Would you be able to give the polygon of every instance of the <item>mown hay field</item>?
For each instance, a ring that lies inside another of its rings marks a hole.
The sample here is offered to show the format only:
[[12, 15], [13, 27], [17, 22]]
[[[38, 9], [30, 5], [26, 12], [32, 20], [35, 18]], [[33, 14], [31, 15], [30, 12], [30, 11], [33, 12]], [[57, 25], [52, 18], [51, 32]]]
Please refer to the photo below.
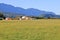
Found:
[[0, 21], [0, 40], [60, 40], [60, 19], [42, 19], [38, 20], [9, 20], [11, 21], [4, 20]]

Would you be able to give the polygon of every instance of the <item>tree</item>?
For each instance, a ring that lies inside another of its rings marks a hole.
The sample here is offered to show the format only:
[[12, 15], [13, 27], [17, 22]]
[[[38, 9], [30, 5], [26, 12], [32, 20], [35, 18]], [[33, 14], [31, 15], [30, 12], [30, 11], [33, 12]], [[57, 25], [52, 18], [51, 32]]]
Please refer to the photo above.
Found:
[[0, 13], [0, 18], [6, 19], [5, 18], [5, 17], [1, 11]]

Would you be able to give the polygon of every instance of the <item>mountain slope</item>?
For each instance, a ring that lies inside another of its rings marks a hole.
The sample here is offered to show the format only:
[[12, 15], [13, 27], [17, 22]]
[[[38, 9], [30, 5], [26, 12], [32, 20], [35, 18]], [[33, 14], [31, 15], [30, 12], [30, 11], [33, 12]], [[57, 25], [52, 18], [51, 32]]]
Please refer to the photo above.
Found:
[[17, 15], [21, 15], [34, 16], [40, 16], [42, 14], [51, 14], [55, 15], [56, 14], [52, 12], [42, 11], [37, 9], [31, 8], [26, 9], [19, 7], [15, 7], [11, 5], [3, 4], [5, 3], [0, 3], [0, 12], [4, 12], [6, 15], [6, 13], [9, 14]]

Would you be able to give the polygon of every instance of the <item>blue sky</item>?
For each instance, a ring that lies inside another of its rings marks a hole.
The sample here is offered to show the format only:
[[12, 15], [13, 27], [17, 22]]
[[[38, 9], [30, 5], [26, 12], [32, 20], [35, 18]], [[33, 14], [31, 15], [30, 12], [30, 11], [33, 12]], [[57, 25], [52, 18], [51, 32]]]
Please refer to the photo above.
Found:
[[40, 10], [49, 11], [55, 12], [55, 13], [60, 15], [60, 0], [0, 0], [0, 3], [3, 3], [12, 5], [17, 7], [21, 7], [26, 9], [29, 8], [35, 8]]

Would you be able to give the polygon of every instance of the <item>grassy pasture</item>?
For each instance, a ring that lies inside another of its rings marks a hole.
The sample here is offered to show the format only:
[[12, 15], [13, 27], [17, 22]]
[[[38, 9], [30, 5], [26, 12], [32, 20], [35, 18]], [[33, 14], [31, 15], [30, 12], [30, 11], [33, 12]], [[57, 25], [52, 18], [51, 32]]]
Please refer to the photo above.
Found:
[[21, 21], [17, 20], [12, 20], [8, 21], [4, 20], [0, 21], [0, 40], [60, 40], [60, 19], [42, 19], [40, 20], [19, 20]]

